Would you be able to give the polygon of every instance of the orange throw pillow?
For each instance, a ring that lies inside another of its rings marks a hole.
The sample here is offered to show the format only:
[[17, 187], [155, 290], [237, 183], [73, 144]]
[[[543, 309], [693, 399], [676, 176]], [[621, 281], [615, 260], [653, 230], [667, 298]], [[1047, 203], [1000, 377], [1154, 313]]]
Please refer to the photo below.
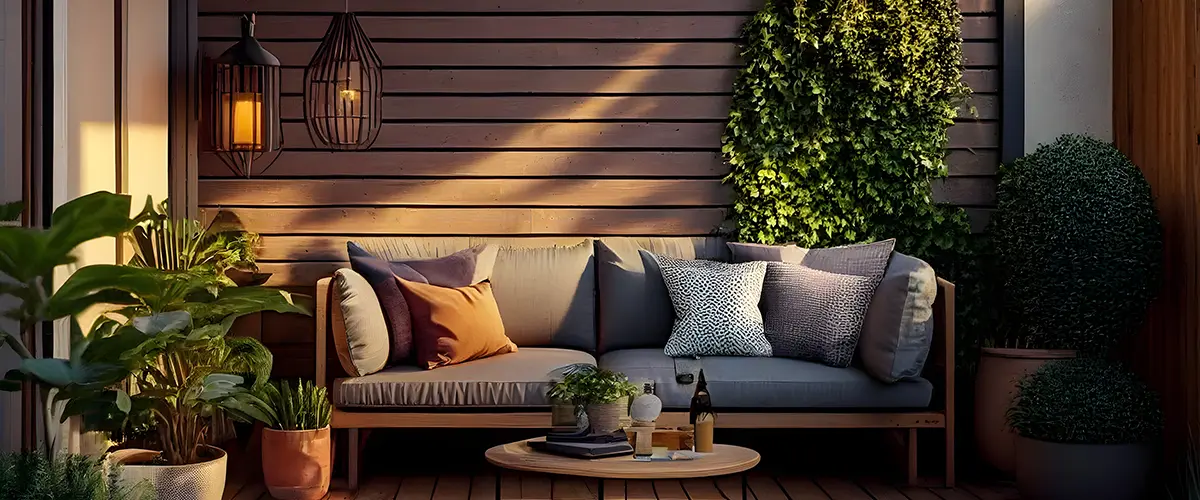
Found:
[[418, 366], [429, 369], [517, 351], [517, 346], [506, 336], [498, 307], [494, 298], [490, 282], [485, 281], [471, 286], [455, 288], [443, 287], [409, 281], [396, 277], [400, 290], [409, 306], [412, 319], [414, 352]]

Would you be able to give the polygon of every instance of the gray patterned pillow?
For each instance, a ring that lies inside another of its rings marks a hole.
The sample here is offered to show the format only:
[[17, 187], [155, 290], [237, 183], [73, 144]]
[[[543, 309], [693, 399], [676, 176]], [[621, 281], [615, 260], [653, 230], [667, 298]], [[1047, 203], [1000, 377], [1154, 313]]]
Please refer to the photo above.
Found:
[[837, 367], [848, 367], [853, 359], [864, 319], [878, 282], [871, 277], [832, 273], [813, 269], [800, 264], [769, 262], [762, 291], [762, 307], [766, 336], [776, 356], [794, 357]]
[[641, 251], [653, 257], [658, 264], [675, 312], [676, 318], [664, 350], [665, 354], [672, 357], [691, 356], [772, 356], [772, 349], [764, 334], [763, 319], [758, 307], [767, 265], [763, 262], [732, 264], [701, 260], [682, 260]]

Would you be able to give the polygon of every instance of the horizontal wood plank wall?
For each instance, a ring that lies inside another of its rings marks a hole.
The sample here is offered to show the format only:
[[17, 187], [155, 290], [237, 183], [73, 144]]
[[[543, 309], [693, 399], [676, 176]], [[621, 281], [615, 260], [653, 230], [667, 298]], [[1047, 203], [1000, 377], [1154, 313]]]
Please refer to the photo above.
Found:
[[1167, 447], [1169, 460], [1180, 459], [1184, 442], [1200, 437], [1200, 307], [1200, 185], [1200, 80], [1196, 74], [1200, 64], [1200, 5], [1191, 0], [1160, 0], [1153, 2], [1118, 0], [1114, 2], [1114, 125], [1116, 145], [1138, 165], [1151, 185], [1164, 229], [1165, 251], [1164, 285], [1141, 334], [1133, 340], [1132, 358], [1141, 373], [1162, 396], [1168, 424]]
[[[221, 209], [238, 215], [249, 228], [263, 234], [262, 270], [274, 273], [269, 284], [309, 293], [316, 279], [343, 265], [345, 241], [357, 235], [702, 235], [711, 233], [724, 219], [731, 199], [721, 180], [728, 170], [718, 151], [739, 61], [737, 44], [742, 25], [762, 0], [456, 0], [452, 2], [397, 2], [393, 0], [349, 0], [384, 63], [384, 126], [372, 151], [335, 154], [314, 149], [303, 123], [302, 72], [334, 13], [343, 11], [344, 0], [199, 0], [200, 43], [205, 57], [214, 57], [237, 40], [239, 15], [249, 8], [257, 9], [256, 36], [282, 61], [285, 151], [267, 171], [252, 180], [237, 179], [210, 153], [200, 156], [199, 206], [208, 217]], [[967, 207], [980, 225], [993, 203], [999, 141], [999, 35], [995, 0], [961, 0], [967, 83], [977, 92], [950, 131], [950, 179], [935, 186], [935, 198]], [[239, 325], [239, 331], [262, 338], [276, 353], [276, 376], [312, 374], [312, 320], [268, 314]]]

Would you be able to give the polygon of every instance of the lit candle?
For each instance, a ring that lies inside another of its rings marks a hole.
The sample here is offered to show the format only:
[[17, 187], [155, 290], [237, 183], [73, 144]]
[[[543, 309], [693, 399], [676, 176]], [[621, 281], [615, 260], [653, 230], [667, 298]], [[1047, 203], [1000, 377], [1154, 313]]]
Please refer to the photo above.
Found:
[[223, 138], [222, 142], [226, 143], [226, 149], [234, 150], [259, 149], [264, 141], [262, 127], [262, 93], [242, 93], [226, 94], [222, 96], [222, 108], [225, 112], [227, 125], [232, 127], [232, 143], [227, 143], [229, 138]]

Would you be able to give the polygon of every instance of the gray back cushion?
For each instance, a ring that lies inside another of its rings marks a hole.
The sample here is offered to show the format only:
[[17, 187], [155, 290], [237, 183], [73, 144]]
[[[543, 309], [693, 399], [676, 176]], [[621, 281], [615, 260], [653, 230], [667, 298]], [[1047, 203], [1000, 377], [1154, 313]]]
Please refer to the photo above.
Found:
[[921, 374], [930, 350], [933, 334], [933, 304], [937, 294], [937, 283], [933, 268], [922, 260], [899, 253], [894, 253], [888, 268], [876, 291], [868, 310], [859, 342], [858, 354], [865, 372], [882, 381], [889, 382], [916, 377]]
[[[933, 332], [932, 306], [937, 292], [936, 276], [931, 266], [919, 259], [892, 251], [890, 261], [867, 310], [856, 352], [865, 372], [881, 381], [890, 382], [919, 376], [929, 354]], [[796, 262], [822, 271], [851, 274], [854, 264], [837, 254], [843, 247], [824, 249], [806, 249], [795, 246], [776, 246], [740, 243], [729, 243], [735, 262], [758, 260]], [[878, 242], [864, 247], [886, 243]]]
[[729, 251], [722, 239], [711, 237], [667, 237], [645, 238], [612, 237], [596, 240], [596, 254], [598, 270], [599, 326], [599, 352], [642, 347], [664, 347], [669, 337], [674, 320], [674, 310], [658, 266], [652, 257], [643, 257], [638, 250], [680, 259], [703, 259], [729, 262]]
[[500, 246], [491, 275], [492, 288], [507, 335], [520, 347], [540, 346], [573, 348], [592, 352], [596, 351], [595, 272], [592, 240], [585, 238], [548, 238], [396, 237], [356, 239], [356, 243], [368, 251], [386, 260], [401, 260], [417, 258], [435, 258], [484, 243]]

